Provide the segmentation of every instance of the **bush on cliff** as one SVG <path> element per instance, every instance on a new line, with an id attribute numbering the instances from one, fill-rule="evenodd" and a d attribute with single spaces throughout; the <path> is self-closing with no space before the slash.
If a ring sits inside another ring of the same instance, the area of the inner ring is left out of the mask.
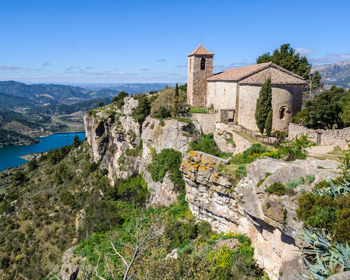
<path id="1" fill-rule="evenodd" d="M 185 185 L 180 168 L 182 160 L 182 153 L 173 149 L 164 149 L 159 153 L 152 153 L 152 164 L 150 168 L 151 175 L 153 181 L 158 181 L 163 182 L 164 177 L 168 171 L 171 173 L 170 178 L 174 183 L 175 189 L 179 191 L 184 191 Z"/>
<path id="2" fill-rule="evenodd" d="M 173 116 L 177 115 L 175 114 L 186 112 L 189 106 L 186 102 L 187 100 L 187 94 L 181 90 L 181 87 L 179 87 L 180 90 L 177 99 L 175 95 L 175 90 L 170 88 L 163 90 L 158 97 L 152 104 L 152 110 L 151 108 L 152 117 L 156 117 L 159 118 L 166 115 L 170 114 Z"/>
<path id="3" fill-rule="evenodd" d="M 138 99 L 138 105 L 132 113 L 132 117 L 142 126 L 143 123 L 146 118 L 150 113 L 151 109 L 150 104 L 150 102 L 147 96 L 145 95 L 141 95 Z"/>
<path id="4" fill-rule="evenodd" d="M 120 91 L 118 95 L 112 98 L 112 102 L 117 106 L 117 108 L 121 109 L 124 104 L 125 104 L 124 99 L 124 98 L 128 96 L 128 93 L 127 93 L 123 91 Z"/>
<path id="5" fill-rule="evenodd" d="M 348 229 L 350 228 L 350 195 L 339 194 L 335 196 L 327 195 L 320 195 L 316 192 L 303 194 L 298 200 L 297 217 L 304 222 L 304 227 L 312 227 L 321 230 L 325 230 L 332 235 L 332 240 L 342 243 L 346 242 L 350 243 L 350 233 Z M 314 188 L 315 190 L 328 188 L 330 187 L 330 183 L 326 181 L 321 181 Z M 337 180 L 333 180 L 334 186 L 338 185 Z"/>
<path id="6" fill-rule="evenodd" d="M 198 151 L 202 152 L 216 156 L 220 156 L 220 151 L 214 139 L 213 133 L 209 133 L 211 134 L 202 134 L 199 138 L 194 140 L 189 143 L 189 147 L 188 152 L 191 151 Z"/>

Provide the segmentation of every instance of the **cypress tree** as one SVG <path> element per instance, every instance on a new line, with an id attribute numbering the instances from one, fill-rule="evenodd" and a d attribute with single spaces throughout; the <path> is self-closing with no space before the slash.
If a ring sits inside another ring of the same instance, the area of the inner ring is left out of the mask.
<path id="1" fill-rule="evenodd" d="M 267 136 L 270 136 L 271 135 L 272 125 L 272 120 L 273 114 L 272 109 L 268 114 L 268 116 L 266 120 L 265 127 Z"/>
<path id="2" fill-rule="evenodd" d="M 175 95 L 174 110 L 174 115 L 176 116 L 179 112 L 178 113 L 179 109 L 179 92 L 178 83 L 176 83 L 175 91 Z"/>
<path id="3" fill-rule="evenodd" d="M 271 80 L 269 77 L 264 83 L 259 93 L 259 97 L 257 101 L 256 109 L 255 114 L 256 123 L 258 127 L 261 134 L 263 134 L 265 127 L 266 121 L 269 113 L 272 109 L 272 89 Z"/>

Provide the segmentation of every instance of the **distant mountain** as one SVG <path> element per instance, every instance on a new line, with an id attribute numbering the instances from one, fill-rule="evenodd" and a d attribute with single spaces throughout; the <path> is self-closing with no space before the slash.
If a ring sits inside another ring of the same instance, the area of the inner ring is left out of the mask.
<path id="1" fill-rule="evenodd" d="M 23 108 L 28 108 L 37 105 L 37 102 L 31 100 L 23 97 L 19 98 L 13 95 L 11 95 L 5 94 L 0 92 L 0 98 L 1 102 L 0 103 L 0 107 L 8 109 Z"/>
<path id="2" fill-rule="evenodd" d="M 128 83 L 130 84 L 125 84 L 105 85 L 93 85 L 89 86 L 89 85 L 85 86 L 84 88 L 91 90 L 101 89 L 100 90 L 100 91 L 109 90 L 124 91 L 131 94 L 141 93 L 145 93 L 151 91 L 159 91 L 165 87 L 163 86 L 169 85 L 174 86 L 173 84 L 157 83 Z"/>
<path id="3" fill-rule="evenodd" d="M 29 85 L 13 81 L 4 81 L 0 83 L 0 92 L 5 94 L 30 100 L 29 104 L 31 103 L 36 105 L 53 104 L 70 104 L 78 102 L 100 97 L 105 98 L 111 98 L 119 93 L 117 91 L 112 89 L 94 90 L 89 90 L 79 87 L 51 84 L 37 84 Z M 10 100 L 8 104 L 3 104 L 3 108 L 11 108 L 13 102 Z"/>
<path id="4" fill-rule="evenodd" d="M 347 62 L 342 62 L 333 64 L 329 64 L 323 65 L 313 66 L 312 70 L 314 71 L 318 71 L 322 76 L 323 78 L 327 73 L 326 80 L 326 84 L 329 88 L 332 85 L 334 85 L 346 88 L 350 88 L 350 61 L 345 61 Z"/>
<path id="5" fill-rule="evenodd" d="M 43 106 L 37 106 L 32 108 L 27 111 L 28 114 L 33 114 L 54 115 L 66 115 L 74 113 L 80 111 L 85 111 L 85 112 L 91 109 L 99 107 L 98 106 L 99 102 L 103 102 L 105 106 L 111 103 L 111 99 L 109 98 L 95 98 L 90 100 L 76 103 L 68 105 L 64 104 Z"/>

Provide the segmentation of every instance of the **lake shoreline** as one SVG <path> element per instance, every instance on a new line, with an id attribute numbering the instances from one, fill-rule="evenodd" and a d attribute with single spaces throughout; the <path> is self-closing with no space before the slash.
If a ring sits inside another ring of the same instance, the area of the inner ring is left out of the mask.
<path id="1" fill-rule="evenodd" d="M 46 137 L 40 138 L 40 143 L 33 145 L 9 146 L 0 148 L 0 172 L 1 172 L 11 167 L 19 166 L 35 158 L 40 156 L 41 154 L 46 153 L 51 150 L 60 148 L 66 145 L 70 145 L 73 143 L 73 139 L 76 134 L 79 138 L 79 140 L 83 140 L 85 137 L 85 131 L 83 132 L 70 132 L 56 133 Z"/>

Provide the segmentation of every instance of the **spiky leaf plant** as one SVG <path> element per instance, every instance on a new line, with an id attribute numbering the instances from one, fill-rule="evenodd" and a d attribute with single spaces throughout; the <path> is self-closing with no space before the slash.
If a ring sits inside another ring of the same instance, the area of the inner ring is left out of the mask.
<path id="1" fill-rule="evenodd" d="M 306 265 L 306 269 L 309 273 L 309 276 L 301 275 L 297 275 L 302 279 L 313 279 L 322 280 L 327 279 L 332 275 L 339 272 L 350 270 L 350 248 L 348 244 L 341 244 L 337 242 L 332 243 L 330 235 L 322 234 L 316 230 L 310 231 L 304 228 L 302 235 L 298 235 L 299 238 L 309 243 L 311 245 L 307 248 L 304 248 L 300 251 L 312 257 L 308 259 L 314 263 L 310 263 L 305 257 L 304 260 Z M 316 256 L 313 259 L 312 256 Z"/>
<path id="2" fill-rule="evenodd" d="M 335 185 L 330 177 L 327 177 L 326 180 L 330 185 L 328 188 L 322 188 L 316 189 L 312 191 L 313 194 L 319 196 L 326 196 L 335 197 L 339 195 L 348 195 L 349 191 L 350 193 L 350 188 L 347 186 L 350 186 L 350 182 L 346 181 L 348 180 L 343 179 L 343 182 L 337 182 L 337 184 Z"/>

